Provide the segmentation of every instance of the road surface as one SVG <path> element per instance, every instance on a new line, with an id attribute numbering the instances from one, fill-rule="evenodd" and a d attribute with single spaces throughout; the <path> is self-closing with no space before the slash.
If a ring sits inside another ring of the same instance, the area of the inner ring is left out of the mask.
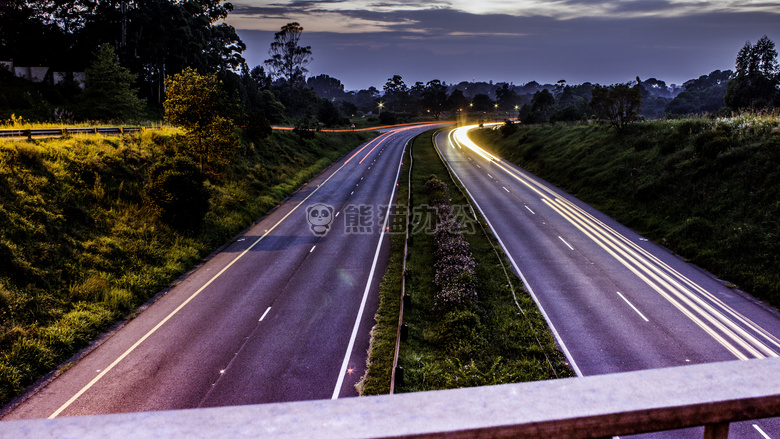
<path id="1" fill-rule="evenodd" d="M 593 208 L 516 166 L 488 153 L 467 138 L 466 129 L 444 131 L 436 137 L 436 146 L 476 203 L 543 312 L 576 373 L 582 376 L 710 362 L 774 357 L 780 354 L 780 313 L 745 294 L 725 286 L 722 282 L 620 224 Z M 780 438 L 780 421 L 761 421 L 732 425 L 730 437 Z M 700 431 L 675 432 L 667 437 L 702 437 Z"/>
<path id="2" fill-rule="evenodd" d="M 415 135 L 431 128 L 417 126 L 392 129 L 342 158 L 234 242 L 195 271 L 61 375 L 5 413 L 3 420 L 177 409 L 333 398 L 357 395 L 354 385 L 364 372 L 370 331 L 378 302 L 378 288 L 386 263 L 389 240 L 383 229 L 387 205 L 392 201 L 405 144 Z"/>

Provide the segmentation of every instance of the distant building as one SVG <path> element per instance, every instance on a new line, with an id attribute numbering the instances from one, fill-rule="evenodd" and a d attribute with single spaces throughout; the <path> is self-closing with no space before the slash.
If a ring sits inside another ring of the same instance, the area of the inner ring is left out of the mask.
<path id="1" fill-rule="evenodd" d="M 67 82 L 68 78 L 72 77 L 73 81 L 83 89 L 86 79 L 86 72 L 56 72 L 50 71 L 49 67 L 41 66 L 42 67 L 16 66 L 12 60 L 10 61 L 0 61 L 0 66 L 14 73 L 15 76 L 33 82 L 38 83 L 47 82 L 51 84 L 59 84 Z"/>

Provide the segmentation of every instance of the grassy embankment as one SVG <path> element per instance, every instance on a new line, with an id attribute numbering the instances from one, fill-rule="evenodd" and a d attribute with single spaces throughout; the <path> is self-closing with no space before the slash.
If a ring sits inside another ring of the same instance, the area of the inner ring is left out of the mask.
<path id="1" fill-rule="evenodd" d="M 217 180 L 206 182 L 210 195 L 210 208 L 198 232 L 180 232 L 160 222 L 145 200 L 144 191 L 149 167 L 163 158 L 175 142 L 175 131 L 170 129 L 120 137 L 80 136 L 28 141 L 0 141 L 0 403 L 4 403 L 78 351 L 121 318 L 132 318 L 134 310 L 262 215 L 337 158 L 371 137 L 370 133 L 319 134 L 304 140 L 292 133 L 276 133 L 261 142 L 242 138 L 242 148 Z"/>
<path id="2" fill-rule="evenodd" d="M 602 125 L 521 127 L 508 137 L 500 130 L 484 130 L 471 136 L 473 140 L 500 156 L 520 165 L 582 199 L 653 240 L 662 243 L 689 260 L 774 306 L 780 306 L 780 119 L 773 117 L 746 116 L 732 119 L 714 120 L 701 119 L 647 122 L 634 124 L 621 133 Z"/>
<path id="3" fill-rule="evenodd" d="M 573 376 L 532 299 L 522 288 L 520 280 L 510 273 L 508 283 L 504 268 L 510 266 L 502 253 L 496 254 L 494 237 L 487 235 L 470 213 L 466 199 L 452 180 L 432 145 L 431 132 L 416 137 L 411 147 L 413 155 L 412 190 L 413 221 L 407 268 L 407 289 L 412 303 L 404 309 L 404 321 L 409 327 L 409 338 L 401 344 L 399 363 L 404 369 L 404 383 L 396 383 L 396 392 L 405 392 L 485 385 Z M 441 289 L 435 283 L 436 265 L 441 259 L 437 254 L 436 239 L 432 232 L 436 220 L 431 209 L 436 199 L 449 201 L 463 227 L 462 231 L 475 265 L 473 279 L 477 295 L 477 300 L 441 306 Z M 404 234 L 394 234 L 391 239 L 390 263 L 382 284 L 377 324 L 373 330 L 367 375 L 359 386 L 362 395 L 388 393 L 397 331 L 403 254 Z M 407 151 L 397 198 L 400 205 L 405 205 L 409 160 Z M 432 176 L 445 184 L 443 192 L 428 183 Z M 404 224 L 405 209 L 399 208 L 394 224 Z M 515 304 L 510 283 L 513 287 L 522 311 Z"/>

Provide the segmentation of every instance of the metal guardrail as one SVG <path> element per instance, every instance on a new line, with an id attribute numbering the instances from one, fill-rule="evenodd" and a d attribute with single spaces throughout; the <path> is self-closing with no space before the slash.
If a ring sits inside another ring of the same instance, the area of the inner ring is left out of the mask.
<path id="1" fill-rule="evenodd" d="M 353 398 L 157 412 L 148 412 L 38 420 L 0 422 L 0 437 L 37 438 L 176 437 L 208 438 L 229 437 L 233 439 L 265 437 L 288 438 L 369 438 L 392 437 L 431 438 L 543 437 L 568 438 L 597 438 L 705 426 L 705 438 L 726 438 L 731 422 L 780 416 L 780 357 L 756 360 L 724 362 L 587 377 L 449 390 Z"/>
<path id="2" fill-rule="evenodd" d="M 137 127 L 78 127 L 76 128 L 57 128 L 35 129 L 8 129 L 0 130 L 0 138 L 27 137 L 25 138 L 40 137 L 63 136 L 73 134 L 93 134 L 116 135 L 135 133 L 143 130 L 145 128 Z"/>

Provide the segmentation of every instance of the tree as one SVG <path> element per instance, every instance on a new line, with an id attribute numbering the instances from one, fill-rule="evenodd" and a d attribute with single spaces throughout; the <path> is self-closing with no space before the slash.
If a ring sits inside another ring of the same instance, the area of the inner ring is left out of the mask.
<path id="1" fill-rule="evenodd" d="M 438 121 L 443 112 L 449 109 L 447 96 L 447 87 L 442 84 L 440 80 L 433 80 L 428 82 L 422 92 L 422 103 L 426 110 Z"/>
<path id="2" fill-rule="evenodd" d="M 462 91 L 458 89 L 455 89 L 448 98 L 449 103 L 448 106 L 458 111 L 466 111 L 468 108 L 469 102 Z"/>
<path id="3" fill-rule="evenodd" d="M 530 124 L 547 122 L 555 106 L 555 98 L 551 92 L 545 88 L 535 93 L 530 103 L 525 105 L 520 109 L 519 116 L 522 122 Z"/>
<path id="4" fill-rule="evenodd" d="M 725 104 L 732 109 L 736 110 L 748 108 L 759 109 L 775 105 L 779 97 L 778 88 L 780 84 L 780 69 L 778 69 L 777 54 L 774 43 L 765 34 L 754 46 L 748 41 L 739 52 L 736 59 L 736 71 L 728 83 L 724 99 Z"/>
<path id="5" fill-rule="evenodd" d="M 237 147 L 232 120 L 222 115 L 229 113 L 229 105 L 215 73 L 203 75 L 188 67 L 182 73 L 171 76 L 166 80 L 167 98 L 164 103 L 166 121 L 185 130 L 187 151 L 198 161 L 203 171 L 215 175 L 218 168 L 229 160 Z"/>
<path id="6" fill-rule="evenodd" d="M 488 94 L 480 94 L 475 95 L 472 100 L 472 103 L 474 111 L 482 112 L 493 111 L 494 107 L 494 103 Z"/>
<path id="7" fill-rule="evenodd" d="M 370 86 L 368 89 L 364 89 L 357 92 L 354 96 L 353 101 L 360 111 L 367 112 L 377 111 L 377 106 L 380 95 L 379 91 L 374 86 Z"/>
<path id="8" fill-rule="evenodd" d="M 312 60 L 311 46 L 300 46 L 299 42 L 304 29 L 298 22 L 292 22 L 282 27 L 280 32 L 275 33 L 274 40 L 271 44 L 269 52 L 270 58 L 264 62 L 269 68 L 272 77 L 276 79 L 280 79 L 292 87 L 299 87 L 304 85 L 305 74 L 309 71 L 305 68 Z"/>
<path id="9" fill-rule="evenodd" d="M 684 90 L 669 102 L 665 108 L 666 113 L 679 115 L 709 113 L 715 113 L 724 106 L 724 98 L 729 80 L 734 73 L 730 70 L 721 71 L 716 70 L 707 75 L 703 75 L 696 79 L 691 79 L 683 84 Z"/>
<path id="10" fill-rule="evenodd" d="M 383 98 L 385 107 L 389 108 L 390 112 L 404 112 L 410 100 L 410 91 L 400 75 L 394 75 L 393 77 L 388 79 L 383 88 L 384 92 Z"/>
<path id="11" fill-rule="evenodd" d="M 496 92 L 497 101 L 500 110 L 507 112 L 511 111 L 518 103 L 518 97 L 516 93 L 513 89 L 509 88 L 509 85 L 505 83 L 502 87 L 497 89 Z"/>
<path id="12" fill-rule="evenodd" d="M 336 99 L 341 99 L 345 97 L 344 85 L 337 79 L 325 74 L 322 74 L 315 77 L 307 78 L 306 85 L 313 90 L 322 98 L 331 100 Z"/>
<path id="13" fill-rule="evenodd" d="M 135 7 L 128 9 L 126 40 L 128 50 L 124 58 L 132 70 L 137 73 L 146 86 L 142 91 L 151 101 L 158 105 L 162 102 L 165 92 L 164 84 L 168 75 L 179 73 L 186 67 L 191 67 L 201 72 L 218 72 L 237 69 L 244 61 L 241 54 L 246 48 L 233 27 L 222 22 L 233 8 L 232 4 L 217 0 L 189 1 L 159 0 L 135 0 Z M 100 39 L 114 41 L 119 38 L 117 21 L 122 18 L 118 10 L 120 2 L 115 0 L 105 2 L 109 11 L 96 15 L 86 27 L 98 27 L 97 31 L 87 33 L 93 38 L 84 38 L 88 40 Z"/>
<path id="14" fill-rule="evenodd" d="M 138 117 L 143 110 L 145 102 L 137 97 L 137 91 L 130 87 L 137 77 L 119 64 L 115 51 L 111 45 L 105 44 L 95 53 L 95 59 L 91 65 L 86 71 L 87 77 L 85 88 L 81 100 L 81 115 L 87 119 L 98 120 L 125 120 Z"/>
<path id="15" fill-rule="evenodd" d="M 619 130 L 622 130 L 625 126 L 634 121 L 638 120 L 642 97 L 641 88 L 638 84 L 632 87 L 628 84 L 615 84 L 617 85 L 605 86 L 596 85 L 592 91 L 592 96 L 591 105 L 598 119 L 604 121 L 608 122 Z"/>
<path id="16" fill-rule="evenodd" d="M 255 83 L 256 87 L 260 90 L 270 90 L 272 83 L 271 78 L 267 75 L 263 66 L 255 66 L 250 72 L 250 77 Z"/>

